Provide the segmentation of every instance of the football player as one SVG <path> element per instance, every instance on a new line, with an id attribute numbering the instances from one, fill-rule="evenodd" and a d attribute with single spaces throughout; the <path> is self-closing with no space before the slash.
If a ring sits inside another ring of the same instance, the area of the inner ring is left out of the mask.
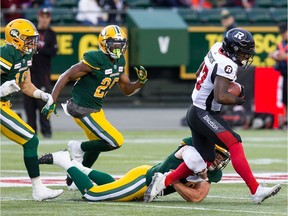
<path id="1" fill-rule="evenodd" d="M 183 162 L 191 168 L 189 177 L 181 179 L 175 182 L 162 191 L 161 195 L 167 195 L 176 191 L 187 201 L 192 202 L 200 202 L 206 197 L 209 191 L 211 183 L 220 181 L 222 174 L 222 169 L 229 163 L 230 159 L 229 153 L 224 149 L 216 146 L 216 159 L 209 167 L 209 169 L 205 179 L 198 176 L 203 170 L 207 171 L 207 165 L 193 146 L 191 137 L 182 140 L 181 145 L 162 162 L 152 167 L 148 165 L 139 166 L 131 170 L 123 177 L 115 181 L 111 175 L 104 173 L 85 167 L 76 160 L 71 160 L 68 151 L 61 151 L 50 154 L 47 154 L 39 158 L 39 164 L 53 164 L 64 168 L 74 181 L 85 199 L 89 201 L 130 201 L 143 200 L 146 189 L 152 180 L 153 173 L 166 173 L 177 168 Z M 97 184 L 97 187 L 91 183 L 91 180 Z"/>
<path id="2" fill-rule="evenodd" d="M 41 112 L 49 118 L 50 114 L 56 111 L 56 102 L 60 93 L 69 81 L 73 81 L 77 80 L 72 90 L 72 97 L 65 106 L 66 113 L 72 116 L 74 120 L 84 131 L 89 141 L 80 142 L 73 140 L 68 143 L 68 148 L 78 161 L 83 163 L 84 166 L 91 167 L 98 157 L 100 152 L 113 150 L 122 146 L 124 139 L 122 135 L 106 118 L 102 107 L 103 101 L 109 90 L 117 83 L 121 90 L 125 95 L 130 96 L 138 92 L 147 80 L 147 72 L 143 66 L 139 68 L 135 68 L 138 78 L 137 82 L 132 82 L 124 72 L 125 63 L 124 54 L 128 46 L 128 41 L 125 33 L 118 25 L 109 25 L 102 30 L 99 35 L 99 46 L 100 50 L 94 50 L 84 53 L 83 58 L 80 62 L 76 63 L 63 73 L 57 81 L 51 93 L 54 103 L 50 106 L 48 103 Z M 68 177 L 68 187 L 71 182 Z"/>
<path id="3" fill-rule="evenodd" d="M 63 190 L 52 190 L 43 185 L 41 180 L 40 175 L 37 151 L 39 141 L 35 131 L 18 116 L 11 108 L 10 98 L 12 93 L 20 90 L 25 94 L 31 97 L 41 99 L 49 104 L 54 103 L 51 95 L 36 88 L 31 82 L 30 72 L 29 68 L 31 67 L 33 54 L 37 53 L 37 46 L 39 35 L 37 30 L 31 22 L 25 19 L 15 19 L 6 25 L 5 30 L 5 45 L 1 46 L 0 51 L 0 56 L 1 85 L 0 89 L 1 105 L 0 121 L 1 119 L 1 133 L 5 136 L 23 147 L 25 165 L 32 183 L 33 191 L 32 195 L 34 200 L 40 201 L 54 198 L 63 193 Z"/>
<path id="4" fill-rule="evenodd" d="M 210 162 L 215 160 L 214 148 L 216 142 L 221 147 L 226 149 L 230 152 L 232 164 L 235 170 L 242 178 L 250 190 L 253 202 L 257 204 L 261 203 L 266 199 L 278 193 L 281 188 L 279 184 L 272 187 L 265 187 L 257 182 L 250 168 L 243 149 L 241 137 L 236 133 L 232 129 L 225 120 L 221 117 L 220 112 L 222 104 L 236 104 L 240 105 L 245 102 L 244 87 L 242 87 L 242 92 L 238 97 L 228 92 L 228 85 L 230 81 L 235 81 L 237 77 L 238 66 L 246 68 L 253 62 L 253 57 L 255 53 L 255 45 L 254 40 L 250 32 L 240 28 L 233 28 L 226 33 L 223 42 L 218 42 L 213 45 L 205 57 L 197 73 L 197 79 L 195 87 L 192 94 L 193 103 L 187 113 L 187 121 L 192 133 L 193 144 L 204 160 Z M 171 180 L 165 176 L 159 174 L 156 175 L 152 184 L 147 191 L 147 202 L 151 201 Z M 173 175 L 184 176 L 188 168 L 184 165 L 182 168 L 174 171 Z"/>

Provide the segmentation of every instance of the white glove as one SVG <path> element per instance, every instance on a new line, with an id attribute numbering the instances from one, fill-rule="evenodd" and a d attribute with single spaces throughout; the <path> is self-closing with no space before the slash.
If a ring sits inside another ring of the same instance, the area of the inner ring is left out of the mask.
<path id="1" fill-rule="evenodd" d="M 51 94 L 43 92 L 42 92 L 40 96 L 43 101 L 47 102 L 45 106 L 46 107 L 50 107 L 53 103 L 54 102 L 52 97 Z"/>
<path id="2" fill-rule="evenodd" d="M 6 96 L 14 92 L 16 92 L 20 90 L 20 87 L 16 84 L 15 80 L 9 80 L 11 81 L 7 81 L 0 86 L 0 97 Z"/>

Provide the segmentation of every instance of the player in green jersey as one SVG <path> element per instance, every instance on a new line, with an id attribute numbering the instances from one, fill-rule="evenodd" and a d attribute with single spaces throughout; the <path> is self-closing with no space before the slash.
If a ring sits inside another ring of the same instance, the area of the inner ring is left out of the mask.
<path id="1" fill-rule="evenodd" d="M 15 142 L 23 147 L 25 165 L 32 183 L 33 191 L 32 195 L 34 200 L 40 201 L 48 199 L 52 199 L 63 193 L 63 190 L 52 190 L 43 185 L 41 180 L 40 175 L 37 151 L 39 141 L 34 130 L 17 115 L 11 108 L 10 98 L 12 93 L 20 90 L 25 94 L 31 97 L 41 99 L 49 104 L 53 104 L 53 99 L 51 95 L 38 89 L 32 84 L 29 69 L 32 64 L 32 58 L 33 54 L 37 53 L 37 46 L 39 35 L 37 30 L 31 22 L 25 19 L 15 19 L 6 25 L 5 30 L 5 40 L 6 44 L 0 47 L 0 69 L 1 75 L 0 98 L 1 111 L 0 115 L 1 125 L 1 133 L 9 139 Z"/>
<path id="2" fill-rule="evenodd" d="M 65 113 L 72 116 L 74 120 L 84 131 L 89 141 L 80 142 L 73 139 L 67 144 L 73 158 L 83 163 L 84 166 L 91 167 L 98 157 L 101 152 L 113 150 L 122 146 L 124 139 L 121 133 L 106 119 L 102 107 L 103 101 L 109 90 L 117 83 L 121 90 L 125 95 L 130 96 L 138 92 L 147 80 L 147 72 L 144 67 L 135 68 L 138 78 L 137 82 L 132 82 L 124 72 L 125 63 L 124 54 L 128 46 L 127 38 L 123 30 L 119 27 L 115 25 L 109 25 L 101 31 L 98 38 L 100 50 L 94 50 L 84 53 L 82 60 L 72 66 L 61 75 L 54 87 L 51 94 L 53 98 L 54 102 L 51 106 L 46 105 L 41 112 L 49 117 L 51 113 L 56 111 L 56 102 L 60 93 L 69 81 L 73 81 L 77 80 L 72 91 L 72 97 L 67 104 L 63 106 Z M 71 183 L 68 178 L 67 184 L 70 185 Z"/>
<path id="3" fill-rule="evenodd" d="M 68 151 L 63 151 L 47 154 L 39 158 L 39 164 L 52 164 L 57 165 L 65 169 L 72 178 L 79 189 L 84 198 L 89 201 L 126 201 L 143 200 L 144 194 L 147 187 L 152 181 L 152 176 L 157 172 L 166 173 L 177 168 L 181 163 L 185 162 L 193 171 L 189 177 L 175 182 L 162 191 L 162 195 L 167 195 L 176 191 L 187 201 L 194 202 L 201 202 L 207 195 L 210 188 L 211 182 L 218 182 L 222 177 L 222 169 L 230 162 L 230 155 L 226 150 L 221 148 L 216 145 L 216 159 L 210 166 L 208 172 L 208 179 L 203 179 L 194 174 L 206 168 L 206 164 L 198 152 L 192 145 L 192 140 L 191 137 L 182 140 L 181 145 L 162 162 L 154 166 L 145 165 L 137 167 L 131 170 L 123 177 L 115 181 L 113 177 L 106 173 L 105 173 L 85 167 L 76 160 L 71 161 Z M 97 184 L 95 185 L 91 184 L 91 180 Z"/>

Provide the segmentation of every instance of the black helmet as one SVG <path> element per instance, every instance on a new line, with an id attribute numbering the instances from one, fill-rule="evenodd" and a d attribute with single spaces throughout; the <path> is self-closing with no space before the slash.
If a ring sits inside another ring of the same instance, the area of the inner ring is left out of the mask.
<path id="1" fill-rule="evenodd" d="M 247 68 L 253 61 L 253 57 L 255 53 L 255 43 L 253 37 L 250 32 L 240 28 L 233 28 L 227 32 L 224 38 L 222 45 L 222 47 L 226 55 L 231 59 L 238 65 L 244 68 Z"/>

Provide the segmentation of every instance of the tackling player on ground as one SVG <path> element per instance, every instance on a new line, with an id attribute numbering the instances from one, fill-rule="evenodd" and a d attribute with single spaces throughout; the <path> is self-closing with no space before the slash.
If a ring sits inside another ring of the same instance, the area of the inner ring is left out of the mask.
<path id="1" fill-rule="evenodd" d="M 220 112 L 222 104 L 243 104 L 245 100 L 244 88 L 242 86 L 242 92 L 238 97 L 228 92 L 228 88 L 229 82 L 236 80 L 237 76 L 238 66 L 246 68 L 253 62 L 253 57 L 255 53 L 255 45 L 254 40 L 250 32 L 240 28 L 233 28 L 226 33 L 222 43 L 218 42 L 213 45 L 205 57 L 197 73 L 197 79 L 195 87 L 192 94 L 193 103 L 187 113 L 187 121 L 192 133 L 193 144 L 204 160 L 210 162 L 215 159 L 215 143 L 229 151 L 231 155 L 231 162 L 236 172 L 242 177 L 249 189 L 254 203 L 258 204 L 262 202 L 266 199 L 278 193 L 281 188 L 279 184 L 272 187 L 266 187 L 258 183 L 251 170 L 243 150 L 241 137 L 236 133 L 232 129 L 225 120 L 221 117 Z M 181 168 L 166 176 L 158 172 L 154 177 L 152 184 L 148 187 L 146 195 L 146 202 L 152 201 L 157 194 L 176 179 L 168 175 L 184 177 L 188 169 L 184 164 Z"/>
<path id="2" fill-rule="evenodd" d="M 1 133 L 5 136 L 23 147 L 25 165 L 32 183 L 33 191 L 32 195 L 34 200 L 40 201 L 54 198 L 63 193 L 63 190 L 52 190 L 43 185 L 41 180 L 40 175 L 37 151 L 39 142 L 38 138 L 34 130 L 19 117 L 11 108 L 10 98 L 12 93 L 20 90 L 25 94 L 31 97 L 41 99 L 51 105 L 53 102 L 51 95 L 36 88 L 31 82 L 30 72 L 29 68 L 31 67 L 33 54 L 37 53 L 37 46 L 39 35 L 37 30 L 31 22 L 25 19 L 15 19 L 6 25 L 5 30 L 5 45 L 1 46 L 0 51 L 0 60 L 1 82 L 0 92 L 1 102 L 1 111 L 0 115 L 1 125 Z"/>
<path id="3" fill-rule="evenodd" d="M 49 117 L 51 113 L 56 111 L 56 102 L 60 93 L 69 81 L 76 81 L 72 90 L 72 97 L 64 108 L 68 114 L 72 116 L 74 120 L 84 131 L 89 141 L 78 142 L 80 141 L 69 141 L 68 146 L 70 151 L 78 161 L 83 163 L 84 166 L 91 167 L 98 157 L 101 152 L 113 150 L 122 146 L 124 139 L 121 133 L 106 119 L 102 107 L 103 101 L 109 90 L 117 83 L 121 90 L 125 95 L 130 96 L 138 92 L 147 80 L 147 72 L 144 67 L 135 68 L 138 78 L 137 82 L 132 82 L 124 72 L 125 63 L 124 54 L 128 46 L 128 41 L 124 32 L 119 26 L 113 25 L 109 25 L 101 31 L 98 38 L 100 50 L 95 50 L 84 53 L 82 60 L 72 66 L 62 74 L 56 83 L 51 94 L 54 102 L 51 106 L 48 103 L 41 112 Z M 68 186 L 72 182 L 67 182 Z"/>
<path id="4" fill-rule="evenodd" d="M 206 197 L 209 191 L 211 183 L 220 181 L 222 174 L 222 169 L 229 163 L 230 159 L 229 153 L 224 149 L 216 145 L 216 160 L 209 166 L 209 170 L 207 173 L 206 164 L 193 146 L 191 137 L 182 140 L 181 145 L 162 162 L 154 166 L 145 165 L 137 167 L 131 170 L 120 179 L 115 181 L 109 174 L 87 168 L 75 160 L 71 160 L 68 151 L 61 151 L 50 154 L 47 154 L 38 159 L 40 164 L 52 164 L 57 165 L 65 169 L 72 178 L 79 189 L 84 198 L 89 201 L 132 201 L 143 200 L 145 191 L 147 186 L 152 181 L 152 177 L 156 172 L 165 173 L 175 169 L 182 163 L 184 163 L 191 169 L 189 178 L 184 178 L 179 181 L 175 181 L 172 185 L 161 192 L 161 195 L 167 195 L 176 191 L 187 201 L 192 202 L 200 202 Z M 202 179 L 198 174 L 203 172 L 204 169 L 206 174 Z M 92 184 L 91 180 L 95 182 L 97 186 Z"/>

